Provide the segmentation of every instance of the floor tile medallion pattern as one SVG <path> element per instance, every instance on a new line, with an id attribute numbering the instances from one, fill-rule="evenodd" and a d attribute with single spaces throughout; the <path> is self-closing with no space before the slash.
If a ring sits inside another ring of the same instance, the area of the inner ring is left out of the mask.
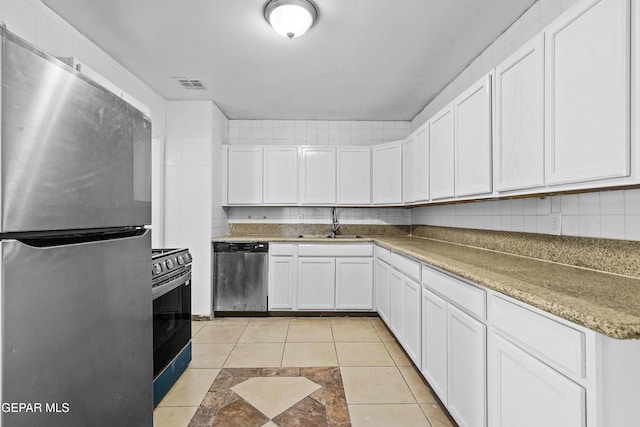
<path id="1" fill-rule="evenodd" d="M 339 367 L 310 367 L 308 368 L 225 368 L 220 371 L 190 423 L 189 427 L 221 426 L 228 427 L 260 427 L 266 425 L 273 425 L 281 427 L 323 426 L 332 427 L 347 427 L 351 426 L 341 374 Z"/>

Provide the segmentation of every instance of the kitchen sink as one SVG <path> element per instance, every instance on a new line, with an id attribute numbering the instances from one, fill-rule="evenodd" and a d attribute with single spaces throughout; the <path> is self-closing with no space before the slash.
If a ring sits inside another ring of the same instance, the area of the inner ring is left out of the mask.
<path id="1" fill-rule="evenodd" d="M 334 235 L 336 236 L 327 235 L 321 234 L 323 235 L 298 235 L 298 238 L 303 239 L 307 238 L 308 239 L 325 239 L 323 238 L 330 239 L 348 239 L 361 238 L 361 236 L 359 235 Z"/>

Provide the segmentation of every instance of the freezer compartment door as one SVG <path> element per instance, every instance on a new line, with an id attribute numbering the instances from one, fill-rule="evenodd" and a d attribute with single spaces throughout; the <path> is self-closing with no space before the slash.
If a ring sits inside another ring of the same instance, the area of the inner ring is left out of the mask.
<path id="1" fill-rule="evenodd" d="M 152 426 L 153 399 L 152 394 L 152 315 L 150 231 L 141 236 L 108 241 L 37 248 L 28 246 L 18 241 L 1 242 L 2 260 L 2 402 L 42 403 L 42 413 L 3 413 L 0 424 L 10 426 Z M 47 414 L 45 403 L 57 404 L 60 412 Z"/>
<path id="2" fill-rule="evenodd" d="M 151 123 L 147 118 L 120 98 L 55 59 L 31 46 L 7 31 L 3 31 L 2 46 L 1 197 L 1 233 L 48 230 L 85 229 L 150 224 L 151 207 Z"/>

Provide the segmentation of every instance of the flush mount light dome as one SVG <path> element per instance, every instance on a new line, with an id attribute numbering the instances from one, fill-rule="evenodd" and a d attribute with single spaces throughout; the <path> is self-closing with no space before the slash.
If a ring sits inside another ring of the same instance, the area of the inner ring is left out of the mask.
<path id="1" fill-rule="evenodd" d="M 265 18 L 274 29 L 278 33 L 290 39 L 297 37 L 303 34 L 314 25 L 318 17 L 318 10 L 314 3 L 308 0 L 270 0 L 266 5 L 264 11 Z"/>

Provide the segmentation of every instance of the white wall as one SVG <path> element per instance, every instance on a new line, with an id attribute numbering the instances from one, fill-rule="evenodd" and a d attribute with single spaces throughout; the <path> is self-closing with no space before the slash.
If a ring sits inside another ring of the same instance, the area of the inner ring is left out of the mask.
<path id="1" fill-rule="evenodd" d="M 167 106 L 167 131 L 165 153 L 165 247 L 188 247 L 193 256 L 192 309 L 194 315 L 211 315 L 211 234 L 227 228 L 226 220 L 220 204 L 221 196 L 221 185 L 218 185 L 221 158 L 220 154 L 222 144 L 226 142 L 228 125 L 226 117 L 212 101 L 168 101 Z"/>
<path id="2" fill-rule="evenodd" d="M 363 145 L 368 146 L 405 138 L 410 130 L 410 123 L 406 121 L 338 121 L 316 120 L 229 120 L 229 144 L 260 145 Z"/>

